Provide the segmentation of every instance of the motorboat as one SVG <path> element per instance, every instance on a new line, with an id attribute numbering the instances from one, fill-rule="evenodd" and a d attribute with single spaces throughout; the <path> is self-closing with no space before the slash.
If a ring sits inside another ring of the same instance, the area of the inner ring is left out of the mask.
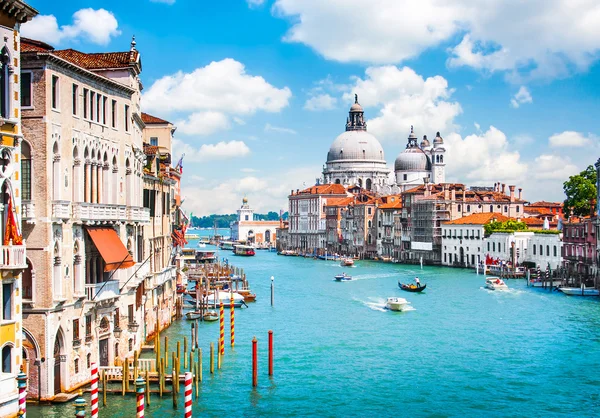
<path id="1" fill-rule="evenodd" d="M 393 311 L 401 311 L 405 310 L 408 305 L 410 305 L 410 302 L 403 298 L 393 297 L 389 297 L 386 302 L 386 308 Z"/>
<path id="2" fill-rule="evenodd" d="M 593 288 L 586 288 L 584 284 L 580 287 L 562 287 L 558 289 L 567 295 L 578 296 L 600 296 L 600 290 Z"/>
<path id="3" fill-rule="evenodd" d="M 485 287 L 488 289 L 493 290 L 508 290 L 508 287 L 503 280 L 498 277 L 486 277 Z"/>
<path id="4" fill-rule="evenodd" d="M 206 248 L 206 244 L 202 242 L 198 242 L 198 248 Z"/>
<path id="5" fill-rule="evenodd" d="M 351 258 L 345 258 L 340 262 L 341 266 L 352 267 L 354 264 L 354 260 Z"/>
<path id="6" fill-rule="evenodd" d="M 234 248 L 234 254 L 240 256 L 253 256 L 255 255 L 255 251 L 254 247 L 245 245 L 236 245 Z"/>
<path id="7" fill-rule="evenodd" d="M 191 320 L 201 319 L 202 315 L 200 311 L 190 311 L 185 314 L 186 315 L 186 319 Z"/>
<path id="8" fill-rule="evenodd" d="M 255 302 L 256 300 L 256 294 L 252 293 L 249 289 L 240 289 L 236 290 L 236 292 L 243 296 L 245 302 Z"/>
<path id="9" fill-rule="evenodd" d="M 421 292 L 425 289 L 427 285 L 426 284 L 417 286 L 416 284 L 404 284 L 399 281 L 398 280 L 398 284 L 399 288 L 405 291 L 412 292 Z"/>
<path id="10" fill-rule="evenodd" d="M 334 277 L 337 282 L 338 281 L 348 281 L 352 280 L 352 277 L 343 273 L 335 276 Z"/>

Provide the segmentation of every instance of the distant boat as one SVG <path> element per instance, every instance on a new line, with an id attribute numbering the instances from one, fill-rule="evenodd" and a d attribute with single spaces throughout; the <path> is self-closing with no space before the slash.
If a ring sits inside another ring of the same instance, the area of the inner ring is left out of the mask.
<path id="1" fill-rule="evenodd" d="M 564 294 L 574 296 L 600 296 L 600 290 L 593 288 L 586 288 L 584 284 L 580 287 L 562 287 L 558 289 L 564 293 Z"/>
<path id="2" fill-rule="evenodd" d="M 234 248 L 234 254 L 240 256 L 253 256 L 255 255 L 255 251 L 253 247 L 252 246 L 242 245 L 236 245 Z"/>
<path id="3" fill-rule="evenodd" d="M 350 267 L 354 265 L 354 260 L 351 258 L 344 258 L 341 263 L 342 266 L 345 266 Z"/>
<path id="4" fill-rule="evenodd" d="M 342 274 L 334 276 L 335 280 L 338 281 L 348 281 L 352 280 L 352 277 L 343 273 Z"/>
<path id="5" fill-rule="evenodd" d="M 421 292 L 425 289 L 427 285 L 418 286 L 414 284 L 404 284 L 399 281 L 398 282 L 398 286 L 403 290 L 410 292 Z"/>
<path id="6" fill-rule="evenodd" d="M 187 233 L 185 234 L 185 238 L 186 240 L 193 239 L 199 239 L 199 235 L 198 234 L 194 234 Z"/>
<path id="7" fill-rule="evenodd" d="M 205 321 L 215 321 L 219 319 L 219 314 L 215 311 L 209 311 L 204 314 L 203 319 Z"/>

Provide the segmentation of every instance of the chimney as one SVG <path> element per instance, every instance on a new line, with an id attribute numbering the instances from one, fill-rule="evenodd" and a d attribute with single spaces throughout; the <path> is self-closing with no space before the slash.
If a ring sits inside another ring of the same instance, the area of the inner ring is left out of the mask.
<path id="1" fill-rule="evenodd" d="M 518 190 L 519 194 L 518 195 L 518 199 L 521 200 L 522 198 L 522 188 L 519 188 Z"/>
<path id="2" fill-rule="evenodd" d="M 452 189 L 451 194 L 451 200 L 454 201 L 456 200 L 456 193 L 455 189 Z"/>
<path id="3" fill-rule="evenodd" d="M 293 197 L 294 193 L 293 188 L 290 193 Z"/>
<path id="4" fill-rule="evenodd" d="M 504 194 L 505 194 L 505 186 L 507 185 L 503 184 L 502 185 L 501 193 Z"/>
<path id="5" fill-rule="evenodd" d="M 515 200 L 515 185 L 509 185 L 510 195 L 510 202 L 514 202 Z"/>

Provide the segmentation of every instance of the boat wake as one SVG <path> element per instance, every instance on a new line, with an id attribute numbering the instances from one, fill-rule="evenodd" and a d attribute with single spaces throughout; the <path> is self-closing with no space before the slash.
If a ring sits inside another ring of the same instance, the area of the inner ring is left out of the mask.
<path id="1" fill-rule="evenodd" d="M 386 299 L 377 297 L 369 297 L 367 301 L 357 298 L 353 298 L 353 300 L 362 304 L 372 310 L 382 312 L 386 312 L 390 310 L 386 306 Z M 417 309 L 407 304 L 403 310 L 404 312 L 409 311 L 414 311 Z"/>
<path id="2" fill-rule="evenodd" d="M 393 273 L 389 273 L 387 274 L 376 274 L 374 275 L 370 274 L 354 276 L 354 280 L 360 280 L 375 279 L 391 277 L 395 277 L 398 275 Z"/>

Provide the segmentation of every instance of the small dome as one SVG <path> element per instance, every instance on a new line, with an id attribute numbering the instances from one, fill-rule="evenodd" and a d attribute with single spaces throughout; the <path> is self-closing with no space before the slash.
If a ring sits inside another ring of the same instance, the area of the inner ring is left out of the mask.
<path id="1" fill-rule="evenodd" d="M 368 160 L 385 161 L 383 149 L 378 140 L 372 135 L 366 131 L 356 130 L 358 131 L 348 131 L 344 132 L 337 137 L 332 144 L 328 153 L 327 162 L 342 160 Z"/>
<path id="2" fill-rule="evenodd" d="M 362 112 L 364 111 L 362 107 L 359 103 L 355 103 L 351 106 L 350 111 L 351 112 Z"/>
<path id="3" fill-rule="evenodd" d="M 421 148 L 426 148 L 431 146 L 429 140 L 428 140 L 426 135 L 424 135 L 420 145 Z"/>
<path id="4" fill-rule="evenodd" d="M 417 147 L 406 148 L 396 159 L 395 162 L 395 171 L 427 171 L 431 170 L 431 163 L 428 157 L 422 150 Z"/>
<path id="5" fill-rule="evenodd" d="M 440 132 L 437 132 L 434 141 L 433 140 L 434 147 L 441 145 L 444 143 L 443 139 L 440 135 Z"/>
<path id="6" fill-rule="evenodd" d="M 244 206 L 245 205 L 248 203 L 248 199 L 245 197 L 244 197 L 242 203 L 243 201 Z"/>

